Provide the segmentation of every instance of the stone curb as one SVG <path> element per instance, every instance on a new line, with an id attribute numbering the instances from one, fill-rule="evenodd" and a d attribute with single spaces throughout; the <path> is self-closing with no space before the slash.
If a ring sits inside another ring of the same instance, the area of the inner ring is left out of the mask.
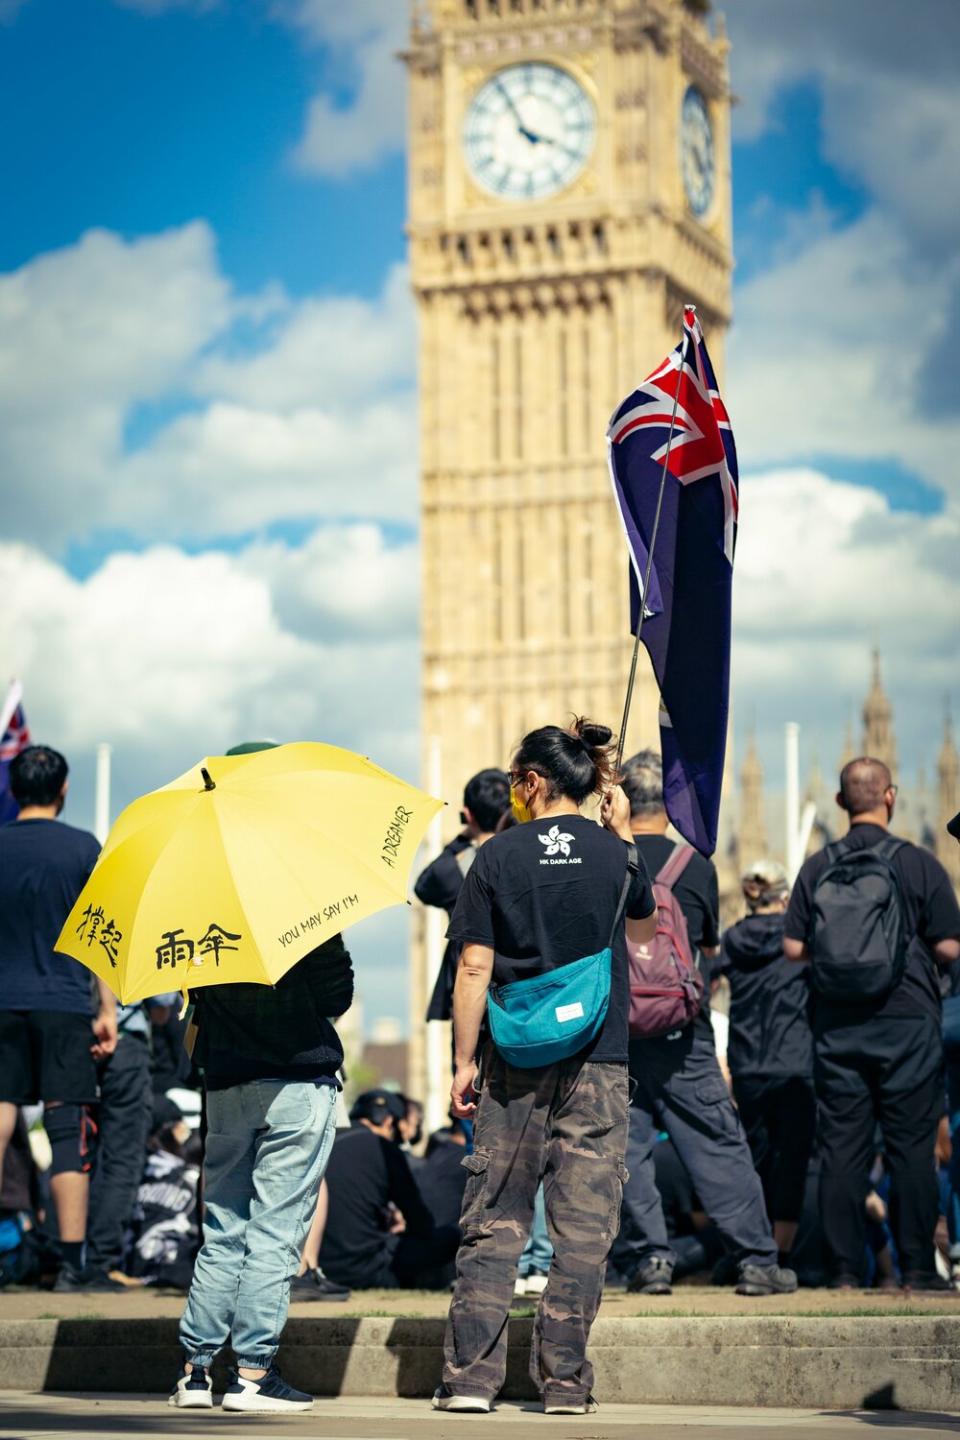
<path id="1" fill-rule="evenodd" d="M 589 1349 L 596 1372 L 596 1393 L 611 1403 L 626 1403 L 827 1408 L 886 1408 L 954 1412 L 960 1408 L 960 1316 L 854 1317 L 637 1317 L 597 1320 Z M 180 1361 L 175 1319 L 64 1319 L 0 1321 L 0 1390 L 164 1393 Z M 320 1395 L 427 1397 L 432 1393 L 441 1371 L 443 1319 L 300 1317 L 289 1320 L 279 1358 L 285 1375 L 294 1384 Z M 532 1322 L 525 1319 L 511 1321 L 505 1399 L 526 1399 L 535 1396 L 527 1372 Z"/>

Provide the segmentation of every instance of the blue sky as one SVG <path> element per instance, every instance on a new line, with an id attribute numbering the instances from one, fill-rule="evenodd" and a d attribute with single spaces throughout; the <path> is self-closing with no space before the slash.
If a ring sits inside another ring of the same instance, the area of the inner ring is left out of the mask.
<path id="1" fill-rule="evenodd" d="M 0 0 L 0 480 L 5 516 L 0 568 L 8 601 L 0 627 L 0 668 L 23 676 L 32 727 L 75 757 L 74 820 L 90 823 L 93 745 L 103 737 L 115 743 L 118 803 L 248 732 L 323 736 L 367 750 L 413 778 L 419 771 L 414 328 L 404 264 L 404 74 L 392 56 L 403 41 L 406 6 L 394 0 Z M 846 719 L 866 689 L 869 646 L 883 644 L 907 773 L 933 765 L 943 697 L 955 684 L 960 596 L 956 576 L 959 477 L 942 464 L 960 440 L 956 396 L 940 383 L 950 313 L 960 313 L 959 210 L 944 177 L 960 173 L 954 91 L 958 9 L 946 0 L 916 0 L 909 34 L 893 27 L 894 0 L 729 0 L 734 91 L 735 323 L 728 347 L 727 388 L 744 474 L 734 705 L 754 718 L 768 774 L 778 783 L 783 719 L 798 718 L 829 769 Z M 400 930 L 369 928 L 370 1013 L 404 1012 Z"/>

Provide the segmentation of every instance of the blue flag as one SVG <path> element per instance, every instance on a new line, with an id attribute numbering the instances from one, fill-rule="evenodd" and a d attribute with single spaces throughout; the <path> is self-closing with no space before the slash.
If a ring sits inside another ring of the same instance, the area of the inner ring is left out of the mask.
<path id="1" fill-rule="evenodd" d="M 683 341 L 613 415 L 607 433 L 611 476 L 631 555 L 631 629 L 635 635 L 675 397 L 677 409 L 641 638 L 650 656 L 661 695 L 660 725 L 666 811 L 677 830 L 705 856 L 716 848 L 728 716 L 732 575 L 738 511 L 738 475 L 734 440 L 694 308 L 685 309 Z"/>

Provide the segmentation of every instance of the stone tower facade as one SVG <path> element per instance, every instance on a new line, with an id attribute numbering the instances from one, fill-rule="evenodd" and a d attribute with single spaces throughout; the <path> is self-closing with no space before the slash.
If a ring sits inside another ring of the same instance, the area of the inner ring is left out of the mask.
<path id="1" fill-rule="evenodd" d="M 421 0 L 414 8 L 407 62 L 410 75 L 409 241 L 412 282 L 418 306 L 422 555 L 422 724 L 426 783 L 449 800 L 454 817 L 464 780 L 484 765 L 504 765 L 527 728 L 584 713 L 618 727 L 629 662 L 626 549 L 607 474 L 605 426 L 614 407 L 680 339 L 683 302 L 695 302 L 719 371 L 731 305 L 730 106 L 726 40 L 699 0 Z M 657 694 L 644 655 L 627 749 L 657 741 Z M 426 975 L 413 955 L 414 1066 Z"/>
<path id="2" fill-rule="evenodd" d="M 736 844 L 738 870 L 741 874 L 745 866 L 768 854 L 768 838 L 764 810 L 764 782 L 763 771 L 753 732 L 749 736 L 739 779 L 739 799 Z"/>
<path id="3" fill-rule="evenodd" d="M 881 674 L 880 651 L 875 649 L 872 658 L 873 669 L 871 687 L 863 706 L 863 754 L 883 761 L 888 767 L 895 781 L 897 777 L 897 761 L 896 744 L 893 727 L 893 707 L 882 685 Z"/>

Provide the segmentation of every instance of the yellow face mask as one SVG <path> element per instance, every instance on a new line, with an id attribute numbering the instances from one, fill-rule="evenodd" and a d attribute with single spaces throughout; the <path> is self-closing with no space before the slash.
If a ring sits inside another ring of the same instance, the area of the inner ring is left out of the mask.
<path id="1" fill-rule="evenodd" d="M 517 795 L 516 790 L 512 787 L 510 796 L 511 802 L 511 810 L 515 821 L 519 824 L 523 824 L 531 821 L 533 817 L 525 802 Z"/>

